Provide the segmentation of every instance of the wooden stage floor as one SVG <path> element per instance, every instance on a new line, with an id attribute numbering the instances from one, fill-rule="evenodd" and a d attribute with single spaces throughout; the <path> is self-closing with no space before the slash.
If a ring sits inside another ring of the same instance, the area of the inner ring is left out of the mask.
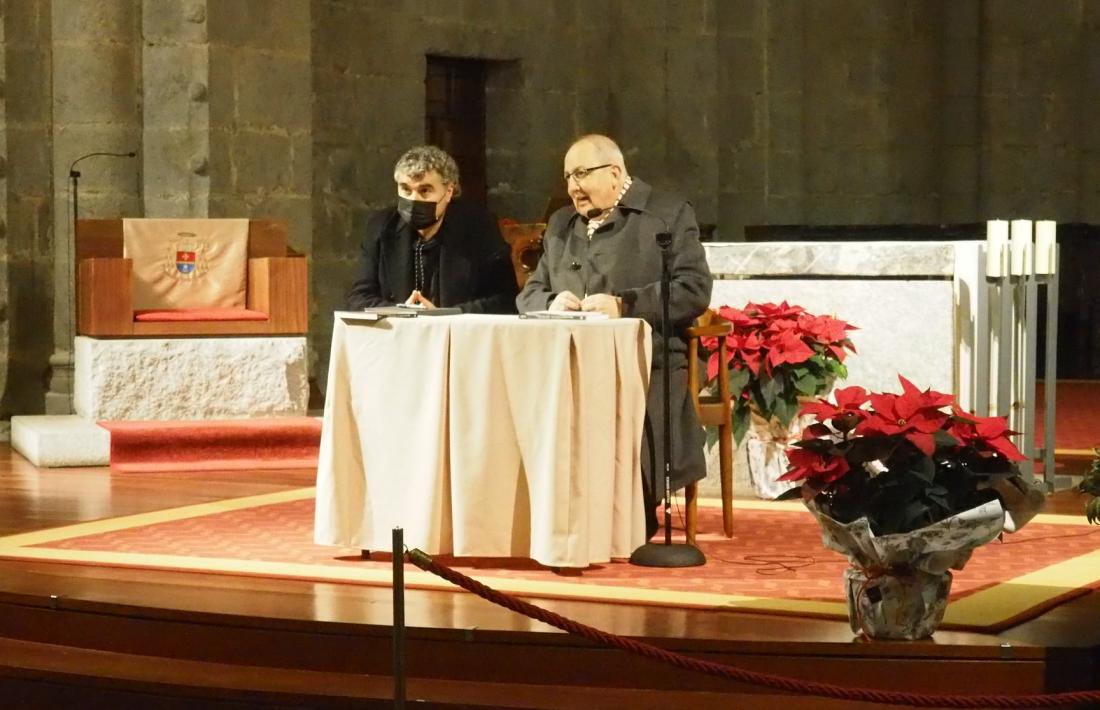
<path id="1" fill-rule="evenodd" d="M 0 691 L 7 707 L 387 707 L 392 687 L 390 637 L 392 591 L 385 589 L 316 582 L 0 560 Z M 538 601 L 550 610 L 605 630 L 706 659 L 799 678 L 856 686 L 929 693 L 1036 693 L 1100 688 L 1100 593 L 1094 591 L 998 635 L 939 631 L 931 641 L 874 644 L 854 639 L 846 623 L 738 613 L 560 601 Z M 406 596 L 408 695 L 426 701 L 417 707 L 618 708 L 694 708 L 733 707 L 848 708 L 885 706 L 789 695 L 685 672 L 618 651 L 599 648 L 467 594 L 410 590 Z M 38 469 L 6 447 L 0 450 L 0 535 L 313 485 L 313 471 L 267 471 L 177 474 L 111 474 L 106 468 Z M 1083 499 L 1069 491 L 1053 496 L 1048 511 L 1080 515 Z"/>

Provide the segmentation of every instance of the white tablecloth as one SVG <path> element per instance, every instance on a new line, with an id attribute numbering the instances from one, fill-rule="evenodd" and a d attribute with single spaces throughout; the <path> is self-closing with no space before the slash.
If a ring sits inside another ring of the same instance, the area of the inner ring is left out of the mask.
<path id="1" fill-rule="evenodd" d="M 392 527 L 402 526 L 406 545 L 429 553 L 492 557 L 529 557 L 547 566 L 582 567 L 628 555 L 645 540 L 639 453 L 651 358 L 650 330 L 643 320 L 629 319 L 579 322 L 476 315 L 355 320 L 356 313 L 336 313 L 317 480 L 316 543 L 390 551 Z"/>

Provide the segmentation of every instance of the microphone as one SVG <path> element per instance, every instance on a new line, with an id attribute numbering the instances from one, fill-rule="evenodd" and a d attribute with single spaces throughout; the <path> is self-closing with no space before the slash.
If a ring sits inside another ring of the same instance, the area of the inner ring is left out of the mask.
<path id="1" fill-rule="evenodd" d="M 71 163 L 69 172 L 71 200 L 71 225 L 72 231 L 70 242 L 75 241 L 76 226 L 79 219 L 79 179 L 82 173 L 75 169 L 78 163 L 88 158 L 100 156 L 124 158 L 135 158 L 138 152 L 132 151 L 125 153 L 101 151 L 96 151 L 80 156 Z"/>
<path id="2" fill-rule="evenodd" d="M 108 152 L 94 152 L 83 155 L 74 160 L 70 166 L 69 178 L 77 178 L 81 177 L 81 173 L 75 170 L 75 166 L 80 162 L 88 158 L 97 156 L 120 157 L 136 157 L 137 151 L 131 151 L 126 153 Z"/>

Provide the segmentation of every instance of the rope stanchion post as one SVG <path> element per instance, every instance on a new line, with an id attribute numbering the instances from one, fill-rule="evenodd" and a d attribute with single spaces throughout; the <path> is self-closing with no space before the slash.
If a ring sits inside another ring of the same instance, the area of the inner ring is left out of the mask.
<path id="1" fill-rule="evenodd" d="M 394 709 L 404 710 L 406 697 L 405 676 L 405 618 L 404 595 L 404 554 L 403 531 L 402 527 L 395 527 L 392 532 L 393 619 L 393 659 Z"/>
<path id="2" fill-rule="evenodd" d="M 751 685 L 776 689 L 797 694 L 874 703 L 943 708 L 1040 708 L 1100 705 L 1100 690 L 1024 695 L 971 695 L 925 694 L 843 686 L 754 671 L 683 655 L 643 642 L 615 635 L 580 623 L 489 587 L 478 581 L 437 562 L 421 550 L 415 549 L 408 552 L 409 561 L 421 569 L 442 578 L 495 604 L 607 647 L 620 649 L 684 669 Z"/>

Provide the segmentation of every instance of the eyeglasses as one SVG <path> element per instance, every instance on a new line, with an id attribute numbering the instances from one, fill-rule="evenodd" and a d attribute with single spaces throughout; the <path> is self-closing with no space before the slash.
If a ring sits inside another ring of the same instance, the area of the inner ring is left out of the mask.
<path id="1" fill-rule="evenodd" d="M 591 173 L 597 170 L 613 166 L 611 164 L 605 164 L 587 168 L 579 167 L 570 172 L 565 174 L 564 178 L 567 183 L 571 178 L 578 182 L 578 183 L 587 177 Z"/>

